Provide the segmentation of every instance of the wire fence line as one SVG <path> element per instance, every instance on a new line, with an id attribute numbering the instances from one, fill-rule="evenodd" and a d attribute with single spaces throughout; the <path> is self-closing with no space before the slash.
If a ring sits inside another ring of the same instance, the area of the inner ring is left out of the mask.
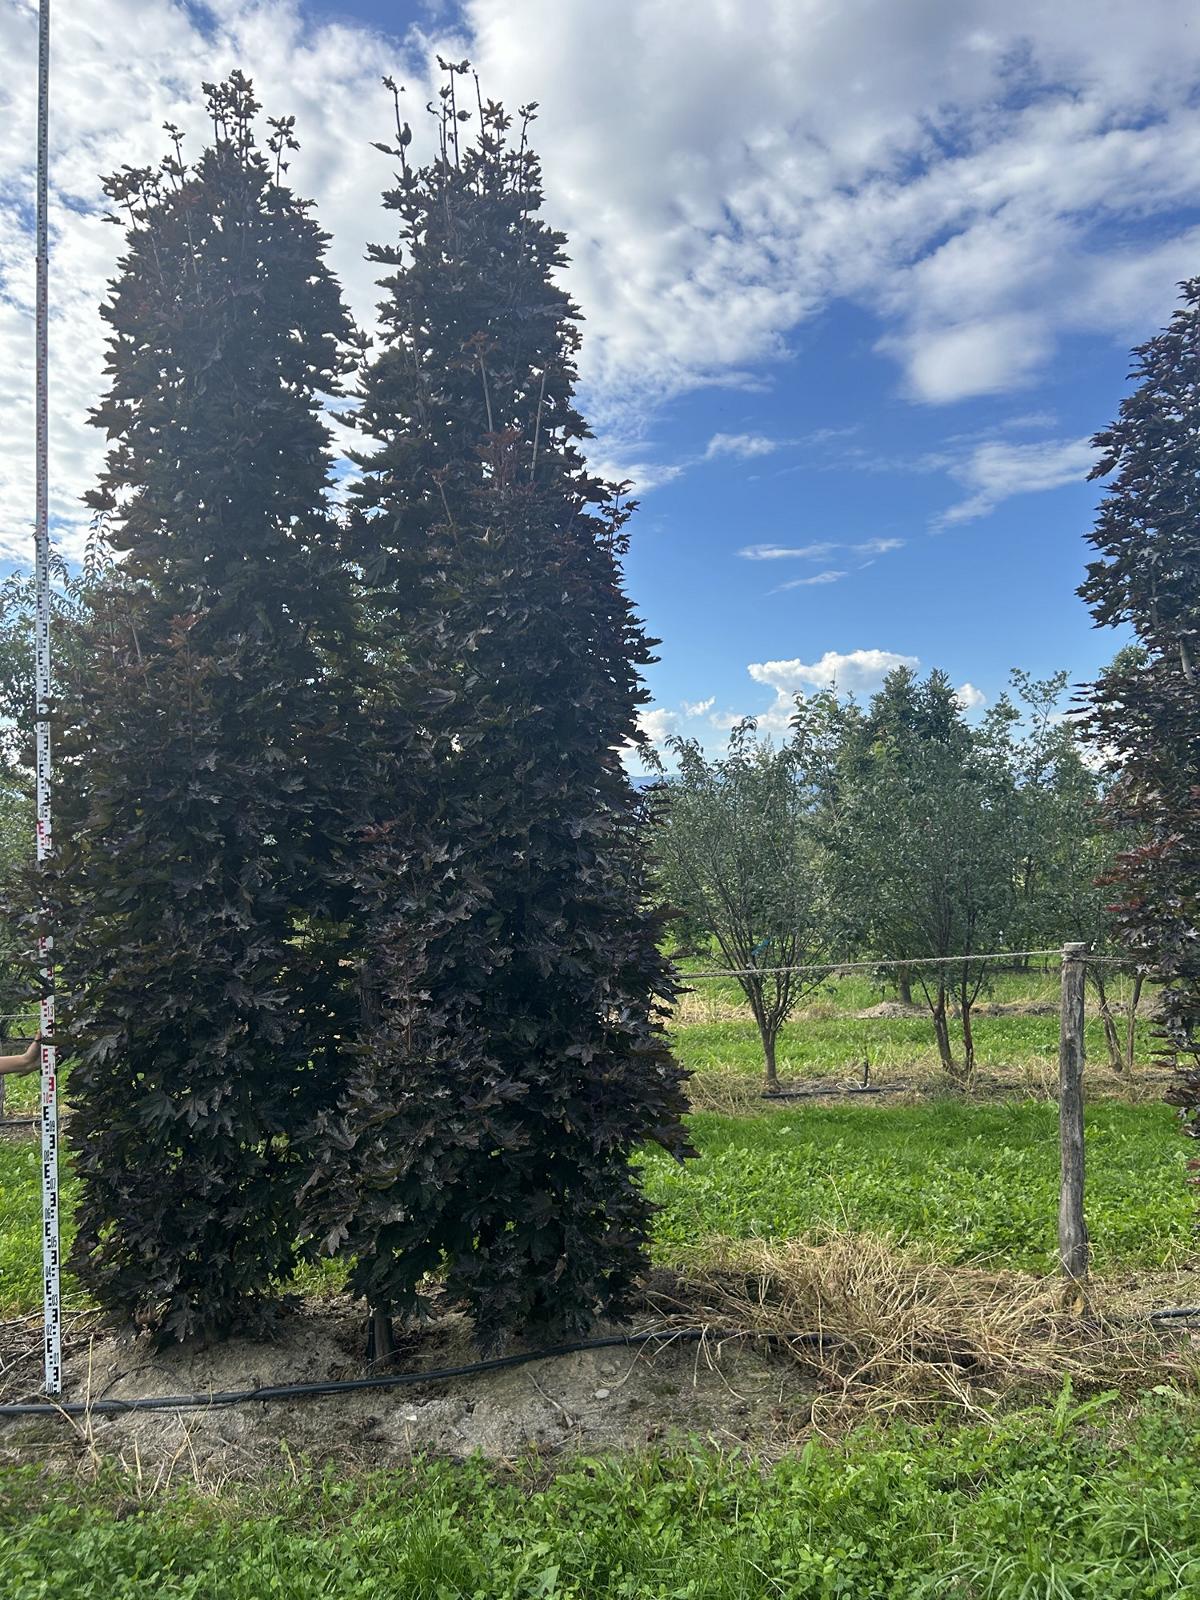
<path id="1" fill-rule="evenodd" d="M 782 975 L 797 973 L 814 973 L 839 974 L 857 971 L 875 971 L 882 967 L 899 968 L 946 967 L 965 962 L 977 963 L 1002 959 L 1019 959 L 1063 955 L 1063 946 L 1050 949 L 972 953 L 920 958 L 879 958 L 865 961 L 837 962 L 787 966 L 714 969 L 680 974 L 686 980 Z M 1085 961 L 1100 959 L 1130 959 L 1126 958 L 1101 958 L 1082 953 L 1076 958 Z"/>

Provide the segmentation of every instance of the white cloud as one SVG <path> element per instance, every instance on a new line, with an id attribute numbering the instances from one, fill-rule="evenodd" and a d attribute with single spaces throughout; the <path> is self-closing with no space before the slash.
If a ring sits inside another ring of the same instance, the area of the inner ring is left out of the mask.
<path id="1" fill-rule="evenodd" d="M 906 540 L 899 538 L 874 538 L 867 541 L 853 545 L 853 549 L 857 554 L 874 557 L 883 554 L 889 553 L 904 547 Z"/>
<path id="2" fill-rule="evenodd" d="M 764 456 L 773 453 L 779 446 L 779 442 L 759 434 L 735 434 L 717 433 L 710 439 L 705 451 L 705 459 L 729 456 L 745 459 Z"/>
<path id="3" fill-rule="evenodd" d="M 787 559 L 820 559 L 843 547 L 839 544 L 831 542 L 818 542 L 802 546 L 790 547 L 773 544 L 757 544 L 745 547 L 738 552 L 742 558 L 757 561 Z"/>
<path id="4" fill-rule="evenodd" d="M 980 708 L 987 703 L 987 696 L 975 686 L 968 681 L 963 683 L 956 692 L 956 697 L 960 706 L 965 710 L 972 710 Z"/>
<path id="5" fill-rule="evenodd" d="M 749 664 L 747 669 L 752 679 L 776 690 L 777 694 L 791 697 L 796 694 L 833 687 L 844 693 L 862 693 L 878 688 L 887 674 L 899 666 L 915 668 L 920 664 L 917 657 L 879 649 L 857 649 L 846 653 L 828 651 L 815 662 L 807 663 L 798 658 Z"/>
<path id="6" fill-rule="evenodd" d="M 682 701 L 682 708 L 685 715 L 689 717 L 698 717 L 710 712 L 716 701 L 715 695 L 695 702 Z"/>
<path id="7" fill-rule="evenodd" d="M 874 557 L 903 548 L 906 541 L 899 538 L 873 538 L 859 543 L 848 543 L 829 541 L 816 542 L 800 546 L 786 546 L 770 543 L 762 543 L 743 547 L 738 553 L 743 559 L 758 561 L 805 559 L 823 559 L 840 550 L 848 550 L 859 556 Z M 814 582 L 823 580 L 805 579 L 796 582 Z"/>
<path id="8" fill-rule="evenodd" d="M 197 157 L 208 134 L 199 85 L 241 65 L 250 73 L 268 114 L 295 114 L 301 146 L 288 174 L 300 193 L 317 197 L 319 221 L 334 237 L 331 256 L 353 310 L 368 326 L 373 320 L 376 269 L 363 260 L 365 241 L 388 230 L 377 196 L 391 175 L 388 161 L 369 147 L 386 132 L 388 109 L 378 78 L 397 66 L 398 47 L 370 29 L 303 21 L 294 5 L 248 0 L 215 0 L 201 25 L 199 8 L 140 0 L 89 0 L 89 5 L 60 8 L 52 30 L 51 183 L 50 469 L 51 509 L 64 550 L 77 554 L 86 520 L 78 498 L 95 478 L 105 445 L 85 416 L 102 391 L 105 333 L 97 310 L 122 245 L 122 232 L 100 220 L 108 207 L 97 176 L 122 166 L 154 163 L 165 149 L 164 120 L 176 121 L 187 133 L 185 152 Z M 9 511 L 0 533 L 0 555 L 28 560 L 32 517 L 33 253 L 30 229 L 37 22 L 32 0 L 0 7 L 0 54 L 7 62 L 5 115 L 0 121 L 0 405 L 7 422 L 0 444 L 0 501 Z M 408 80 L 418 105 L 424 100 L 422 62 L 409 60 Z"/>
<path id="9" fill-rule="evenodd" d="M 801 587 L 830 584 L 839 581 L 847 576 L 846 570 L 828 569 L 813 575 L 790 580 L 778 586 L 770 593 L 776 593 Z"/>
<path id="10" fill-rule="evenodd" d="M 958 524 L 985 516 L 1004 500 L 1019 494 L 1044 491 L 1084 481 L 1096 458 L 1092 444 L 1087 438 L 1071 440 L 1048 440 L 1019 445 L 993 439 L 977 446 L 962 461 L 951 467 L 952 474 L 972 493 L 951 507 L 938 518 L 938 526 Z"/>
<path id="11" fill-rule="evenodd" d="M 1169 315 L 1191 246 L 1181 220 L 1200 197 L 1200 127 L 1191 101 L 1200 65 L 1200 37 L 1186 0 L 1095 0 L 1048 7 L 1043 0 L 963 0 L 913 7 L 872 0 L 840 9 L 805 0 L 760 0 L 751 30 L 729 0 L 608 0 L 602 8 L 526 0 L 516 29 L 509 0 L 469 0 L 467 11 L 489 80 L 513 101 L 533 93 L 542 101 L 547 171 L 559 215 L 571 231 L 577 285 L 592 322 L 585 374 L 612 411 L 715 381 L 786 352 L 789 330 L 840 295 L 859 300 L 885 319 L 885 340 L 915 398 L 936 401 L 1018 387 L 1050 360 L 1063 333 L 1096 330 L 1124 341 Z M 1150 221 L 1164 244 L 1144 266 L 1128 230 Z"/>
<path id="12" fill-rule="evenodd" d="M 809 663 L 798 658 L 748 664 L 748 673 L 755 682 L 773 690 L 775 699 L 763 710 L 752 712 L 761 733 L 785 736 L 789 730 L 797 696 L 832 687 L 842 693 L 865 693 L 878 688 L 889 670 L 905 665 L 915 668 L 920 664 L 917 657 L 879 649 L 858 649 L 848 652 L 827 651 L 819 660 Z M 747 713 L 727 711 L 712 714 L 708 720 L 717 731 L 727 731 Z"/>
<path id="13" fill-rule="evenodd" d="M 103 331 L 94 311 L 121 244 L 118 230 L 103 226 L 97 173 L 156 159 L 166 118 L 185 126 L 193 152 L 206 133 L 197 85 L 240 64 L 253 76 L 268 111 L 295 114 L 302 144 L 290 174 L 334 238 L 333 259 L 356 315 L 369 327 L 376 294 L 363 246 L 390 228 L 377 200 L 391 167 L 369 144 L 387 133 L 389 110 L 377 79 L 390 70 L 406 83 L 418 149 L 430 147 L 424 114 L 434 50 L 473 56 L 488 94 L 542 106 L 534 134 L 545 163 L 548 217 L 570 235 L 569 285 L 588 318 L 581 367 L 598 460 L 605 456 L 645 486 L 679 474 L 645 451 L 647 420 L 662 399 L 707 385 L 761 387 L 762 363 L 788 356 L 791 331 L 840 296 L 869 307 L 913 397 L 932 403 L 1022 386 L 1050 361 L 1063 335 L 1095 331 L 1126 343 L 1164 321 L 1200 252 L 1200 124 L 1192 101 L 1200 69 L 1200 35 L 1187 0 L 1101 0 L 1048 7 L 1043 0 L 962 0 L 915 7 L 874 0 L 839 9 L 807 0 L 760 0 L 752 30 L 729 0 L 607 0 L 603 6 L 522 0 L 466 0 L 459 29 L 433 19 L 401 41 L 348 21 L 320 22 L 293 0 L 214 0 L 205 8 L 164 0 L 95 0 L 59 11 L 54 28 L 52 423 L 53 514 L 80 522 L 77 497 L 94 475 L 103 445 L 82 420 L 102 387 Z M 29 233 L 36 22 L 33 0 L 13 0 L 0 10 L 0 53 L 10 65 L 0 142 L 0 501 L 9 509 L 0 549 L 25 550 L 31 513 L 32 252 Z M 758 433 L 715 435 L 714 454 L 752 460 L 777 443 Z M 971 483 L 967 507 L 997 502 Z"/>
<path id="14" fill-rule="evenodd" d="M 649 707 L 639 713 L 638 724 L 641 731 L 651 743 L 657 746 L 663 744 L 667 738 L 675 730 L 676 714 L 668 709 L 660 707 Z"/>

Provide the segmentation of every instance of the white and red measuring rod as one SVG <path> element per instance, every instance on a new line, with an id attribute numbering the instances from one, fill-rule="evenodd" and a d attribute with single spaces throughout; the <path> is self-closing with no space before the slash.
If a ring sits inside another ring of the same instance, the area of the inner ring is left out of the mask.
<path id="1" fill-rule="evenodd" d="M 35 389 L 36 479 L 35 582 L 36 853 L 39 866 L 45 865 L 52 852 L 50 708 L 50 584 L 48 502 L 48 162 L 49 0 L 39 0 L 37 132 Z M 42 984 L 40 1011 L 41 1059 L 42 1239 L 44 1292 L 44 1387 L 50 1396 L 61 1393 L 61 1287 L 58 1158 L 58 1125 L 53 946 L 44 909 L 38 949 Z"/>

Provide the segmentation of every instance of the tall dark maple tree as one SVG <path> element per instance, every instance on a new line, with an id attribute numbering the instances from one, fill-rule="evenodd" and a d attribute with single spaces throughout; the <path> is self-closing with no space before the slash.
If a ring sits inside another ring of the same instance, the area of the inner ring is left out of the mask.
<path id="1" fill-rule="evenodd" d="M 92 418 L 112 442 L 93 502 L 121 559 L 94 597 L 79 667 L 63 694 L 56 902 L 73 1067 L 71 1136 L 81 1191 L 72 1268 L 98 1303 L 171 1337 L 257 1331 L 271 1322 L 278 1286 L 293 1266 L 304 1130 L 340 1094 L 341 1048 L 357 1006 L 344 962 L 350 914 L 343 843 L 355 830 L 352 752 L 354 613 L 329 499 L 330 456 L 320 397 L 337 389 L 352 332 L 312 209 L 283 182 L 284 156 L 295 145 L 290 118 L 273 122 L 267 151 L 256 145 L 253 86 L 240 73 L 205 89 L 213 140 L 192 166 L 172 128 L 172 153 L 155 169 L 125 169 L 105 184 L 127 228 L 126 250 L 102 313 L 110 327 L 107 394 Z"/>
<path id="2" fill-rule="evenodd" d="M 1118 419 L 1093 441 L 1102 454 L 1092 476 L 1112 478 L 1088 541 L 1098 553 L 1080 590 L 1099 624 L 1132 626 L 1141 649 L 1123 651 L 1092 691 L 1088 730 L 1115 770 L 1110 810 L 1139 842 L 1118 856 L 1113 889 L 1119 933 L 1144 974 L 1163 984 L 1158 1010 L 1163 1051 L 1179 1067 L 1181 1077 L 1169 1097 L 1182 1108 L 1188 1132 L 1200 1137 L 1200 278 L 1181 285 L 1182 303 L 1167 328 L 1134 351 L 1134 389 L 1121 403 Z"/>
<path id="3" fill-rule="evenodd" d="M 622 747 L 635 740 L 651 646 L 621 585 L 630 503 L 589 471 L 579 448 L 589 431 L 574 401 L 580 315 L 559 281 L 567 240 L 542 219 L 541 169 L 527 137 L 535 107 L 522 108 L 518 124 L 470 85 L 467 63 L 451 64 L 441 97 L 440 151 L 429 165 L 411 166 L 397 99 L 396 183 L 383 199 L 398 235 L 370 253 L 385 268 L 381 346 L 363 376 L 355 420 L 366 441 L 353 503 L 352 538 L 383 640 L 396 640 L 390 691 L 395 781 L 374 786 L 392 797 L 375 818 L 371 930 L 377 1025 L 340 1117 L 331 1123 L 310 1194 L 314 1227 L 352 1258 L 352 1283 L 384 1321 L 418 1303 L 421 1274 L 443 1263 L 448 1290 L 467 1301 L 484 1344 L 521 1329 L 568 1334 L 625 1309 L 644 1258 L 651 1211 L 629 1158 L 648 1138 L 684 1154 L 682 1075 L 670 1056 L 662 1023 L 673 985 L 646 897 L 644 849 L 648 818 L 622 764 Z"/>

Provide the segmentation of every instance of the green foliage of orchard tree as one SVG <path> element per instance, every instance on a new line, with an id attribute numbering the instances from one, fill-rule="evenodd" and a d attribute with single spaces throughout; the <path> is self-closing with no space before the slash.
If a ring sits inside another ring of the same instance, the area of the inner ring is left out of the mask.
<path id="1" fill-rule="evenodd" d="M 73 1270 L 99 1304 L 173 1338 L 259 1330 L 270 1323 L 276 1287 L 293 1266 L 303 1131 L 338 1092 L 337 1042 L 349 1023 L 338 932 L 349 910 L 336 840 L 350 836 L 349 691 L 340 667 L 352 621 L 328 499 L 330 461 L 319 397 L 336 390 L 350 328 L 311 208 L 282 184 L 282 153 L 294 146 L 290 119 L 272 123 L 271 159 L 255 145 L 252 85 L 237 74 L 205 89 L 214 137 L 195 165 L 186 165 L 175 129 L 172 154 L 156 169 L 124 169 L 105 185 L 127 223 L 126 248 L 107 305 L 109 390 L 92 418 L 112 442 L 93 501 L 124 559 L 98 591 L 66 659 L 75 662 L 60 715 L 56 905 L 73 1067 L 71 1135 L 81 1190 Z"/>
<path id="2" fill-rule="evenodd" d="M 1002 705 L 977 728 L 969 726 L 948 677 L 935 670 L 923 682 L 906 666 L 891 672 L 867 709 L 826 696 L 822 704 L 824 761 L 822 833 L 829 853 L 832 893 L 854 926 L 860 946 L 880 956 L 912 962 L 911 974 L 932 1014 L 940 1058 L 947 1072 L 960 1078 L 975 1065 L 970 1011 L 986 978 L 986 964 L 973 957 L 996 949 L 1011 926 L 1016 902 L 1014 872 L 1020 815 L 1006 750 L 1012 709 Z M 951 1005 L 960 1009 L 964 1062 L 957 1063 L 951 1039 Z M 797 737 L 813 739 L 812 713 L 798 710 Z"/>
<path id="3" fill-rule="evenodd" d="M 1118 820 L 1135 831 L 1139 842 L 1119 855 L 1116 887 L 1120 936 L 1145 973 L 1165 985 L 1158 1008 L 1166 1053 L 1177 1061 L 1183 1074 L 1174 1095 L 1192 1136 L 1200 1136 L 1200 410 L 1200 278 L 1181 285 L 1182 303 L 1166 329 L 1135 350 L 1134 390 L 1122 400 L 1117 420 L 1094 440 L 1102 455 L 1091 476 L 1111 479 L 1088 541 L 1098 554 L 1080 590 L 1098 624 L 1132 626 L 1142 651 L 1118 661 L 1092 688 L 1088 732 L 1116 774 L 1108 803 Z"/>
<path id="4" fill-rule="evenodd" d="M 35 856 L 34 755 L 34 627 L 37 590 L 32 572 L 17 568 L 0 582 L 0 907 L 0 1014 L 29 1010 L 30 978 L 21 918 L 27 902 L 26 887 Z M 80 569 L 72 569 L 55 550 L 51 552 L 50 575 L 51 628 L 56 657 L 79 638 L 78 624 L 86 612 L 87 597 L 107 565 L 98 527 L 93 528 Z M 63 677 L 63 662 L 56 660 L 56 677 Z"/>
<path id="5" fill-rule="evenodd" d="M 779 1031 L 802 997 L 820 985 L 826 973 L 780 970 L 829 962 L 833 920 L 819 848 L 811 826 L 814 796 L 795 749 L 755 738 L 756 724 L 749 718 L 733 728 L 725 754 L 709 758 L 696 740 L 673 738 L 667 742 L 679 769 L 664 780 L 664 816 L 657 842 L 661 888 L 675 908 L 710 933 L 747 998 L 762 1040 L 767 1091 L 778 1090 L 777 1045 Z"/>
<path id="6" fill-rule="evenodd" d="M 1042 948 L 1080 940 L 1101 955 L 1117 955 L 1116 925 L 1109 906 L 1113 896 L 1110 883 L 1121 840 L 1103 811 L 1103 787 L 1098 771 L 1083 760 L 1078 715 L 1064 714 L 1061 706 L 1068 679 L 1064 671 L 1041 681 L 1018 669 L 1011 676 L 1019 718 L 1010 728 L 1010 762 L 1017 798 L 1016 904 L 1010 942 L 1020 948 Z M 1141 978 L 1134 979 L 1122 1030 L 1110 992 L 1113 969 L 1097 962 L 1087 968 L 1087 982 L 1097 998 L 1111 1068 L 1119 1072 L 1132 1069 L 1133 1026 L 1141 991 Z"/>
<path id="7" fill-rule="evenodd" d="M 621 586 L 629 505 L 588 471 L 579 447 L 589 433 L 574 401 L 580 316 L 558 281 L 567 241 L 541 218 L 541 170 L 527 138 L 534 107 L 523 108 L 517 132 L 499 104 L 460 100 L 468 65 L 448 67 L 436 160 L 413 167 L 397 101 L 396 182 L 384 199 L 397 233 L 370 253 L 386 270 L 380 347 L 363 375 L 355 419 L 366 440 L 353 507 L 353 542 L 393 675 L 385 713 L 395 732 L 393 783 L 382 750 L 372 858 L 360 885 L 370 906 L 372 1048 L 359 1059 L 341 1115 L 329 1122 L 309 1196 L 314 1232 L 352 1257 L 351 1282 L 385 1324 L 391 1311 L 415 1306 L 422 1272 L 444 1260 L 448 1290 L 466 1300 L 485 1344 L 519 1329 L 569 1334 L 626 1307 L 645 1256 L 651 1211 L 629 1157 L 648 1138 L 683 1154 L 681 1074 L 669 1055 L 662 1018 L 674 991 L 643 881 L 646 816 L 619 754 L 635 734 L 650 646 Z"/>

